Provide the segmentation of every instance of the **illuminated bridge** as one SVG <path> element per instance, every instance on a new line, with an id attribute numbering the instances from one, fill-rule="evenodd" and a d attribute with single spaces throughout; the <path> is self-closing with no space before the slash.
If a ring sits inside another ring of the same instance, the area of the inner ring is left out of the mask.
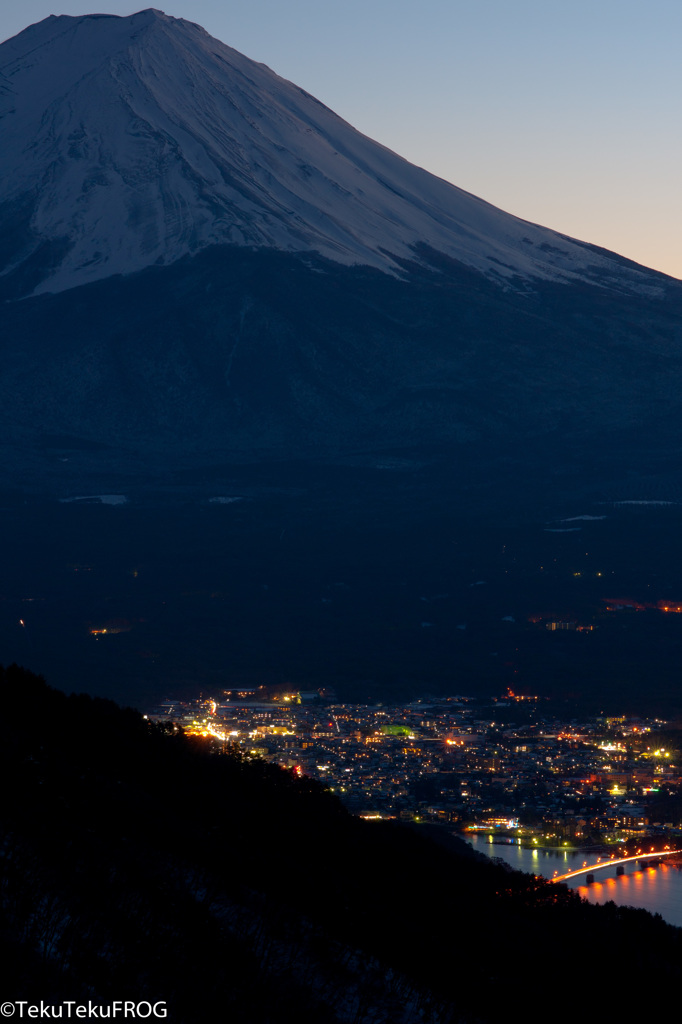
<path id="1" fill-rule="evenodd" d="M 598 870 L 614 866 L 618 866 L 638 861 L 643 862 L 643 866 L 647 866 L 650 861 L 658 861 L 663 858 L 671 857 L 682 853 L 682 849 L 656 851 L 652 849 L 647 853 L 640 850 L 635 854 L 627 857 L 606 859 L 599 859 L 596 863 L 589 865 L 584 864 L 580 869 L 571 871 L 561 875 L 554 875 L 550 880 L 554 882 L 562 882 L 584 874 L 591 874 Z"/>

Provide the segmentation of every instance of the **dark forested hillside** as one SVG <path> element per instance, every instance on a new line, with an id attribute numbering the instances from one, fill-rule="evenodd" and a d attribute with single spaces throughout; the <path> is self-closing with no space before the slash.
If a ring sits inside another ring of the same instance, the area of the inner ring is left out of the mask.
<path id="1" fill-rule="evenodd" d="M 2 671 L 4 800 L 2 812 L 1 949 L 12 989 L 4 998 L 36 1001 L 142 999 L 167 1002 L 169 1019 L 178 1022 L 208 1021 L 219 1006 L 221 1019 L 235 1021 L 396 1022 L 491 1021 L 517 998 L 531 999 L 558 1020 L 566 1009 L 560 992 L 584 983 L 597 950 L 601 973 L 614 980 L 626 967 L 642 978 L 654 971 L 659 992 L 681 982 L 682 933 L 645 912 L 584 904 L 575 892 L 481 861 L 452 837 L 438 844 L 408 828 L 357 820 L 315 782 L 233 752 L 211 751 L 170 728 L 151 724 L 135 712 L 87 696 L 65 696 L 25 670 L 14 667 Z M 648 992 L 614 983 L 600 989 L 599 1008 L 646 1007 Z"/>

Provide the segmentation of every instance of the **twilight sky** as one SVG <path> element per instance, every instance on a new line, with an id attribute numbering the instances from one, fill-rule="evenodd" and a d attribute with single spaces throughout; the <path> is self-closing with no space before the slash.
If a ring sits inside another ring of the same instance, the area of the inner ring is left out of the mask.
<path id="1" fill-rule="evenodd" d="M 613 250 L 639 262 L 682 278 L 682 143 L 680 109 L 682 97 L 682 4 L 675 0 L 547 0 L 420 0 L 407 0 L 155 0 L 166 14 L 198 22 L 211 34 L 306 89 L 363 132 L 434 173 L 516 215 Z M 51 14 L 111 13 L 126 16 L 152 4 L 127 0 L 26 0 L 16 5 L 4 0 L 0 14 L 0 40 Z"/>

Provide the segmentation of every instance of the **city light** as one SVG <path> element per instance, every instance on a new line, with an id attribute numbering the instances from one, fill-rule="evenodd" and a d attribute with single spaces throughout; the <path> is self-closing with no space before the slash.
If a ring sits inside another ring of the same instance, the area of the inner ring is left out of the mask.
<path id="1" fill-rule="evenodd" d="M 649 804 L 662 788 L 674 794 L 679 788 L 679 775 L 664 744 L 651 741 L 651 749 L 643 750 L 643 737 L 667 724 L 656 720 L 628 720 L 625 715 L 567 723 L 554 721 L 533 698 L 529 724 L 510 726 L 500 713 L 509 703 L 510 694 L 489 703 L 457 697 L 379 707 L 322 702 L 319 698 L 285 701 L 297 691 L 273 694 L 227 689 L 220 698 L 165 702 L 150 719 L 168 721 L 170 711 L 176 726 L 213 744 L 217 754 L 235 750 L 312 778 L 339 795 L 349 810 L 358 815 L 367 813 L 437 823 L 471 835 L 486 833 L 493 843 L 567 852 L 589 846 L 602 848 L 597 864 L 626 862 L 608 849 L 635 835 L 640 838 L 638 857 L 649 838 Z M 675 850 L 680 844 L 671 838 L 670 823 L 657 831 Z M 623 732 L 634 737 L 625 742 Z"/>

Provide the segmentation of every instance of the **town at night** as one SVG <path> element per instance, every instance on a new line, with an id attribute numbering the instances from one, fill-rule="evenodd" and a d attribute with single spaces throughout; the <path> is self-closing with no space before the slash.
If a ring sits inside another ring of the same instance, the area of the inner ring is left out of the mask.
<path id="1" fill-rule="evenodd" d="M 656 851 L 682 841 L 682 804 L 679 735 L 671 735 L 667 721 L 620 716 L 561 720 L 551 713 L 548 700 L 535 697 L 473 698 L 464 697 L 426 698 L 403 705 L 351 705 L 334 703 L 318 692 L 280 692 L 270 697 L 265 686 L 260 692 L 228 691 L 218 700 L 168 701 L 149 715 L 156 721 L 173 721 L 190 735 L 203 736 L 218 753 L 227 746 L 319 780 L 359 816 L 440 823 L 463 831 L 481 831 L 500 841 L 544 848 L 580 848 L 618 851 L 621 844 L 653 842 Z"/>

